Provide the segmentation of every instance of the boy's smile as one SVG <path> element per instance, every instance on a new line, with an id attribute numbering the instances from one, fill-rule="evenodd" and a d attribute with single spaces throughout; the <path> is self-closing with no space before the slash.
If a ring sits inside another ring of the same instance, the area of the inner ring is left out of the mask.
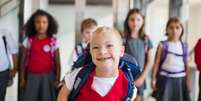
<path id="1" fill-rule="evenodd" d="M 98 32 L 96 31 L 92 36 L 90 51 L 92 56 L 93 61 L 96 66 L 96 68 L 98 68 L 104 71 L 105 69 L 105 71 L 109 70 L 113 70 L 113 69 L 118 67 L 120 57 L 122 56 L 124 52 L 124 48 L 121 42 L 120 34 L 119 37 L 117 32 L 117 34 L 108 29 L 110 31 L 102 31 Z"/>

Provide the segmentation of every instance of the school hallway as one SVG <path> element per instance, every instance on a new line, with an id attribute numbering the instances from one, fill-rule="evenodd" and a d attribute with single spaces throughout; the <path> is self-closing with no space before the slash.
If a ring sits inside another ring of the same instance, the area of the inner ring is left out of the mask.
<path id="1" fill-rule="evenodd" d="M 57 35 L 60 52 L 61 74 L 61 79 L 63 79 L 64 75 L 71 70 L 71 66 L 73 63 L 73 52 L 75 45 L 81 42 L 80 25 L 83 19 L 88 18 L 93 18 L 98 22 L 98 26 L 106 26 L 113 27 L 117 28 L 120 32 L 124 32 L 124 22 L 129 9 L 134 8 L 139 8 L 145 16 L 145 30 L 151 41 L 153 45 L 153 48 L 151 52 L 152 61 L 146 80 L 147 89 L 144 92 L 144 101 L 155 101 L 155 99 L 151 96 L 152 92 L 151 83 L 151 73 L 155 56 L 156 51 L 158 45 L 161 40 L 166 40 L 167 38 L 165 34 L 166 32 L 166 24 L 169 18 L 174 16 L 178 16 L 181 20 L 184 26 L 184 34 L 182 40 L 188 44 L 188 60 L 190 64 L 191 82 L 191 86 L 192 90 L 190 96 L 192 101 L 198 101 L 199 83 L 199 72 L 194 61 L 194 47 L 200 37 L 201 39 L 201 0 L 0 0 L 0 29 L 6 29 L 11 32 L 14 39 L 18 46 L 22 48 L 22 43 L 25 38 L 23 26 L 27 21 L 33 12 L 34 12 L 38 9 L 42 9 L 48 12 L 55 17 L 58 22 L 59 26 L 58 34 Z M 19 92 L 19 71 L 14 79 L 13 85 L 7 89 L 6 97 L 6 101 L 22 101 Z M 19 49 L 19 60 L 21 56 L 20 52 L 21 52 L 20 48 Z"/>

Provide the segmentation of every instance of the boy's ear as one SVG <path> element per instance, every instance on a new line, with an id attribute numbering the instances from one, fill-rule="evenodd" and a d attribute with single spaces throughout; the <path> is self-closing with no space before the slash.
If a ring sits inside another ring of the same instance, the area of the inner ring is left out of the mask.
<path id="1" fill-rule="evenodd" d="M 121 56 L 120 54 L 121 58 L 124 54 L 125 50 L 125 46 L 123 44 L 121 47 Z"/>

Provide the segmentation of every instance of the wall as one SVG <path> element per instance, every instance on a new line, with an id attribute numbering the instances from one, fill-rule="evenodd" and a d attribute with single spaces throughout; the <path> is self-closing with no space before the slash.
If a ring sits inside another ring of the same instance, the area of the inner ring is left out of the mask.
<path id="1" fill-rule="evenodd" d="M 59 28 L 58 37 L 60 45 L 61 60 L 62 70 L 62 78 L 66 72 L 69 71 L 72 63 L 72 52 L 74 47 L 75 41 L 75 7 L 72 5 L 49 5 L 47 9 L 47 11 L 51 13 L 57 20 L 59 24 Z M 103 25 L 111 26 L 113 25 L 112 14 L 112 6 L 87 6 L 85 9 L 85 18 L 91 17 L 97 20 L 97 21 L 100 26 Z"/>

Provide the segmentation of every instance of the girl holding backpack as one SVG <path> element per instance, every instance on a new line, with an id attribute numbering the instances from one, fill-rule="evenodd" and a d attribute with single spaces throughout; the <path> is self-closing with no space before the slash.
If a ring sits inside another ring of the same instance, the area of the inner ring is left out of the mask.
<path id="1" fill-rule="evenodd" d="M 190 89 L 190 84 L 189 86 L 190 81 L 189 72 L 189 68 L 187 58 L 187 48 L 186 43 L 182 42 L 181 38 L 184 32 L 184 29 L 182 24 L 178 18 L 177 17 L 173 17 L 168 20 L 166 27 L 166 31 L 168 39 L 165 41 L 161 41 L 161 42 L 158 47 L 156 55 L 155 62 L 152 73 L 151 80 L 151 86 L 154 91 L 156 100 L 159 101 L 190 101 L 189 93 Z"/>

